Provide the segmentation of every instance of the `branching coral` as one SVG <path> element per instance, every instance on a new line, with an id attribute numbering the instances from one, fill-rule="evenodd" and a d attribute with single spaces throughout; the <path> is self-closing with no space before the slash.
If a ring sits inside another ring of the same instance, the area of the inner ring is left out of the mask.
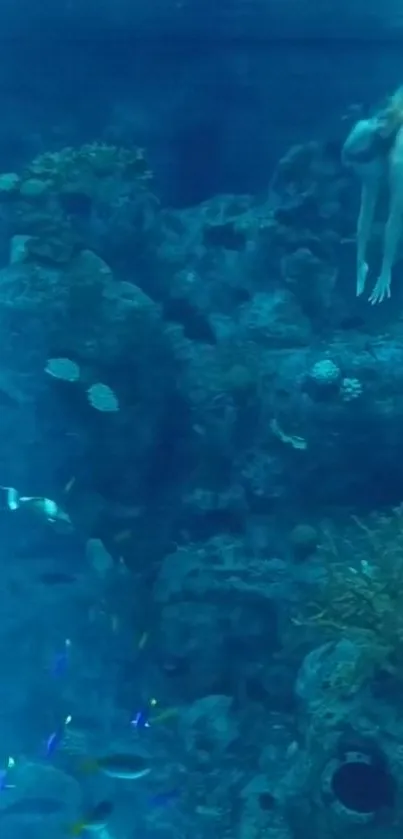
<path id="1" fill-rule="evenodd" d="M 337 531 L 325 529 L 318 556 L 323 561 L 324 575 L 313 600 L 295 622 L 320 628 L 333 638 L 347 638 L 355 642 L 360 651 L 360 668 L 363 680 L 378 669 L 387 671 L 397 678 L 403 679 L 403 506 L 391 512 L 391 516 L 375 515 L 364 521 L 355 518 L 348 527 Z M 358 676 L 353 673 L 348 677 L 354 680 Z"/>
<path id="2" fill-rule="evenodd" d="M 10 174 L 0 176 L 0 200 L 7 203 L 12 213 L 10 226 L 14 233 L 27 237 L 24 251 L 26 259 L 55 265 L 68 264 L 77 253 L 89 243 L 85 241 L 85 224 L 95 206 L 111 208 L 121 205 L 146 192 L 152 177 L 143 150 L 138 148 L 128 149 L 96 142 L 75 148 L 69 147 L 40 155 L 28 164 L 20 175 Z"/>
<path id="3" fill-rule="evenodd" d="M 59 191 L 75 191 L 92 197 L 100 180 L 110 177 L 116 178 L 120 177 L 128 180 L 134 178 L 138 181 L 148 181 L 151 175 L 142 149 L 136 148 L 130 150 L 115 146 L 94 142 L 77 148 L 67 147 L 59 151 L 44 153 L 33 160 L 23 174 L 22 182 L 39 180 L 48 184 L 49 188 Z"/>

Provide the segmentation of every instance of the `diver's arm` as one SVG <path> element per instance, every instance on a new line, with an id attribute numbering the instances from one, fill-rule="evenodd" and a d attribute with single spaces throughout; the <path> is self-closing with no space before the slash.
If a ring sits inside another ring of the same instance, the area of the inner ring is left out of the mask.
<path id="1" fill-rule="evenodd" d="M 390 198 L 389 213 L 385 228 L 381 273 L 370 298 L 370 303 L 382 302 L 385 298 L 390 297 L 390 290 L 392 275 L 392 269 L 396 259 L 403 230 L 403 128 L 401 128 L 397 135 L 395 143 L 389 158 L 389 184 Z"/>
<path id="2" fill-rule="evenodd" d="M 367 251 L 374 219 L 376 206 L 379 194 L 382 177 L 382 172 L 377 163 L 376 166 L 366 167 L 359 167 L 359 173 L 362 179 L 361 200 L 360 208 L 357 226 L 357 267 L 356 290 L 357 296 L 361 295 L 364 291 L 368 269 L 366 258 Z"/>

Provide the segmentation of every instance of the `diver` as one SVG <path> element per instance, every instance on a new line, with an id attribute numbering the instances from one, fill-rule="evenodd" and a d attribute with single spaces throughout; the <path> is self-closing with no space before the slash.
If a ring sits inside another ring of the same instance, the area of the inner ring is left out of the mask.
<path id="1" fill-rule="evenodd" d="M 400 87 L 390 99 L 386 107 L 371 117 L 357 121 L 344 143 L 342 154 L 343 162 L 353 168 L 362 181 L 360 209 L 357 226 L 357 243 L 356 292 L 358 296 L 364 293 L 368 271 L 366 256 L 379 197 L 381 189 L 386 185 L 389 192 L 389 210 L 384 232 L 382 261 L 380 275 L 369 298 L 372 305 L 390 297 L 391 291 L 392 270 L 397 256 L 401 235 L 403 231 L 403 87 Z"/>

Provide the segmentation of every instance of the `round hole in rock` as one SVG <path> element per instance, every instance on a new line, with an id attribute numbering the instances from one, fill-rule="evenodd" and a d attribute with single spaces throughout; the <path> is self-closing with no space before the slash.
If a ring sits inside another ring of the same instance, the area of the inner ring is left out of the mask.
<path id="1" fill-rule="evenodd" d="M 332 779 L 332 790 L 337 800 L 345 807 L 354 812 L 362 814 L 369 814 L 374 813 L 384 808 L 390 808 L 394 806 L 395 800 L 395 783 L 393 778 L 384 767 L 370 762 L 352 761 L 343 764 L 337 768 Z"/>

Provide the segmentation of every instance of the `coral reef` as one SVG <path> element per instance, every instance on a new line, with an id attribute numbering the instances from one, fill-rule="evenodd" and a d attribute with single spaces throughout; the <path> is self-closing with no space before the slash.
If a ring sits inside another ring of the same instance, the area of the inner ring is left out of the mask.
<path id="1" fill-rule="evenodd" d="M 355 519 L 349 527 L 326 530 L 316 556 L 324 577 L 318 584 L 317 600 L 305 605 L 307 623 L 322 629 L 337 639 L 343 638 L 355 644 L 359 650 L 359 660 L 337 666 L 330 676 L 329 685 L 331 689 L 356 690 L 365 679 L 374 678 L 378 671 L 385 671 L 400 681 L 403 677 L 403 508 L 396 508 L 390 515 L 374 514 L 366 520 Z"/>
<path id="2" fill-rule="evenodd" d="M 117 204 L 129 201 L 134 190 L 146 189 L 152 178 L 142 149 L 136 148 L 132 150 L 95 142 L 77 148 L 67 147 L 55 152 L 44 153 L 31 161 L 20 174 L 10 173 L 3 175 L 0 180 L 0 200 L 8 202 L 11 214 L 10 225 L 15 234 L 26 237 L 22 258 L 50 265 L 67 265 L 81 249 L 88 245 L 90 220 L 97 206 Z"/>
<path id="3" fill-rule="evenodd" d="M 142 153 L 100 143 L 43 155 L 17 173 L 0 176 L 0 330 L 2 341 L 0 440 L 0 533 L 6 553 L 0 595 L 6 661 L 14 649 L 8 677 L 19 685 L 18 695 L 4 691 L 2 735 L 5 753 L 17 757 L 16 772 L 39 779 L 40 744 L 53 733 L 62 741 L 47 765 L 71 783 L 72 811 L 78 787 L 86 801 L 112 796 L 117 806 L 110 834 L 123 839 L 134 829 L 170 837 L 195 831 L 200 839 L 210 834 L 294 839 L 351 832 L 396 839 L 401 831 L 402 772 L 400 705 L 403 669 L 403 513 L 400 507 L 403 403 L 403 356 L 399 310 L 370 311 L 352 296 L 354 189 L 331 144 L 312 143 L 292 149 L 279 164 L 265 198 L 224 195 L 186 209 L 163 208 L 154 193 Z M 128 788 L 81 777 L 77 761 L 106 752 L 139 751 L 152 765 L 151 773 Z M 65 512 L 72 526 L 69 535 L 57 531 L 55 517 L 34 518 L 27 505 L 10 505 L 10 493 L 37 503 L 46 499 Z M 356 793 L 370 783 L 378 795 Z"/>

